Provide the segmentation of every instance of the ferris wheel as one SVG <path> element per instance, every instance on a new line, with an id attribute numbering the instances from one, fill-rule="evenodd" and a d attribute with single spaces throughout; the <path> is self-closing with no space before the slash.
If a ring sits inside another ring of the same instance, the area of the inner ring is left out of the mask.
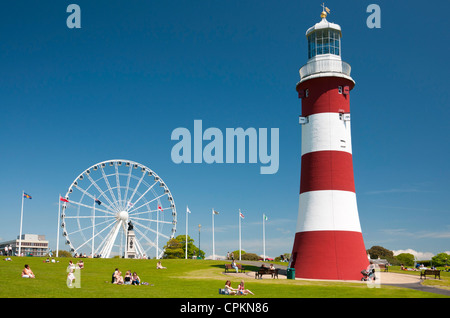
<path id="1" fill-rule="evenodd" d="M 163 246 L 173 237 L 176 231 L 177 216 L 175 204 L 172 194 L 165 183 L 154 171 L 139 163 L 127 160 L 108 160 L 96 164 L 83 171 L 72 183 L 64 197 L 59 198 L 62 204 L 61 221 L 62 232 L 66 242 L 70 247 L 71 252 L 105 258 L 116 256 L 126 256 L 127 250 L 127 236 L 133 229 L 133 248 L 135 252 L 134 257 L 152 257 L 161 258 L 164 252 Z"/>

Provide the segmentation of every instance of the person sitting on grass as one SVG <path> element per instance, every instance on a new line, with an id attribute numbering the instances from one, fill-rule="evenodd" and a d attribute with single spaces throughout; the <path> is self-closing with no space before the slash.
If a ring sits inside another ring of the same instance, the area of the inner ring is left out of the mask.
<path id="1" fill-rule="evenodd" d="M 118 269 L 117 267 L 112 275 L 112 278 L 111 283 L 115 284 L 116 282 L 116 277 L 118 270 Z"/>
<path id="2" fill-rule="evenodd" d="M 129 285 L 131 284 L 132 275 L 131 274 L 131 270 L 128 270 L 126 273 L 124 280 L 124 284 Z"/>
<path id="3" fill-rule="evenodd" d="M 75 269 L 75 263 L 74 265 L 71 259 L 69 262 L 68 269 L 70 270 L 71 269 Z"/>
<path id="4" fill-rule="evenodd" d="M 231 287 L 231 283 L 230 280 L 227 280 L 225 286 L 225 294 L 230 295 L 236 295 L 236 289 L 235 289 Z"/>
<path id="5" fill-rule="evenodd" d="M 161 262 L 160 260 L 157 264 L 156 268 L 159 269 L 166 269 L 166 267 L 163 267 L 161 263 Z"/>
<path id="6" fill-rule="evenodd" d="M 77 264 L 78 268 L 83 269 L 84 268 L 84 264 L 83 260 L 80 260 Z"/>
<path id="7" fill-rule="evenodd" d="M 28 264 L 25 264 L 24 268 L 21 275 L 22 275 L 23 278 L 35 278 L 35 276 L 31 269 L 30 268 Z"/>
<path id="8" fill-rule="evenodd" d="M 242 280 L 238 287 L 238 289 L 237 293 L 240 295 L 245 295 L 250 294 L 254 295 L 253 292 L 252 292 L 244 287 L 244 281 Z"/>
<path id="9" fill-rule="evenodd" d="M 120 285 L 124 283 L 124 280 L 122 274 L 120 270 L 118 270 L 115 274 L 115 284 L 116 284 Z"/>
<path id="10" fill-rule="evenodd" d="M 136 272 L 133 272 L 133 274 L 131 278 L 132 280 L 132 285 L 140 285 L 140 279 Z"/>

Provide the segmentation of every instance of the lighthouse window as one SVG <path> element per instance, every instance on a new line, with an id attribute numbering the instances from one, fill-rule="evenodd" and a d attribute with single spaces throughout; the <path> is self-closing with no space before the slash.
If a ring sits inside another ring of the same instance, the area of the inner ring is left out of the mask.
<path id="1" fill-rule="evenodd" d="M 323 30 L 323 36 L 322 34 L 323 42 L 323 54 L 327 54 L 330 53 L 330 30 Z"/>
<path id="2" fill-rule="evenodd" d="M 316 55 L 316 35 L 317 34 L 313 33 L 312 34 L 308 36 L 308 58 L 311 58 Z"/>
<path id="3" fill-rule="evenodd" d="M 317 55 L 324 54 L 323 51 L 324 45 L 324 41 L 323 34 L 324 34 L 323 30 L 320 30 L 316 31 L 316 39 L 317 51 Z"/>
<path id="4" fill-rule="evenodd" d="M 340 35 L 338 31 L 330 29 L 324 29 L 322 30 L 318 30 L 308 35 L 308 58 L 311 58 L 317 55 L 325 54 L 329 54 L 340 55 Z"/>

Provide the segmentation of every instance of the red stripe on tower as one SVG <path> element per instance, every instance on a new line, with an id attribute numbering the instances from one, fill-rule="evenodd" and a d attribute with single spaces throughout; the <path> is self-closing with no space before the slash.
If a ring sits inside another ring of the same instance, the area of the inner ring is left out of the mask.
<path id="1" fill-rule="evenodd" d="M 311 232 L 301 232 L 296 234 L 295 239 L 294 250 L 301 254 L 301 259 L 302 265 L 296 268 L 296 277 L 315 279 L 344 280 L 360 280 L 361 276 L 360 271 L 356 272 L 359 268 L 355 268 L 354 264 L 361 264 L 364 270 L 369 262 L 366 253 L 355 253 L 354 250 L 364 251 L 365 248 L 361 232 L 343 231 L 313 231 Z M 316 255 L 323 255 L 319 260 Z"/>
<path id="2" fill-rule="evenodd" d="M 299 83 L 297 90 L 303 90 L 308 96 L 307 98 L 303 98 L 302 103 L 302 116 L 308 116 L 313 114 L 334 112 L 335 113 L 350 113 L 350 95 L 343 92 L 346 86 L 349 90 L 353 89 L 355 83 L 351 80 L 346 78 L 333 78 L 325 77 L 323 78 L 319 77 L 312 81 Z"/>
<path id="3" fill-rule="evenodd" d="M 296 88 L 302 100 L 302 147 L 299 207 L 297 225 L 290 265 L 295 269 L 295 277 L 319 279 L 355 280 L 361 279 L 361 271 L 367 267 L 368 262 L 361 230 L 356 200 L 353 168 L 350 123 L 350 91 L 354 86 L 354 82 L 350 75 L 350 66 L 341 60 L 341 30 L 339 25 L 326 21 L 326 12 L 322 12 L 322 20 L 306 31 L 308 42 L 308 63 L 299 70 L 301 79 Z"/>
<path id="4" fill-rule="evenodd" d="M 301 174 L 300 193 L 309 191 L 326 190 L 338 190 L 355 192 L 355 187 L 354 183 L 352 155 L 346 152 L 336 151 L 318 151 L 305 154 L 302 156 L 301 165 Z"/>

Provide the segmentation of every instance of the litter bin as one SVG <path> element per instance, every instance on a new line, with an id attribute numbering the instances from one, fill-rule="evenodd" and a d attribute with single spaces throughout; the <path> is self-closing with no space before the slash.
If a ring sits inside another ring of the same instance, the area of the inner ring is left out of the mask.
<path id="1" fill-rule="evenodd" d="M 287 279 L 295 279 L 295 268 L 287 268 Z"/>

